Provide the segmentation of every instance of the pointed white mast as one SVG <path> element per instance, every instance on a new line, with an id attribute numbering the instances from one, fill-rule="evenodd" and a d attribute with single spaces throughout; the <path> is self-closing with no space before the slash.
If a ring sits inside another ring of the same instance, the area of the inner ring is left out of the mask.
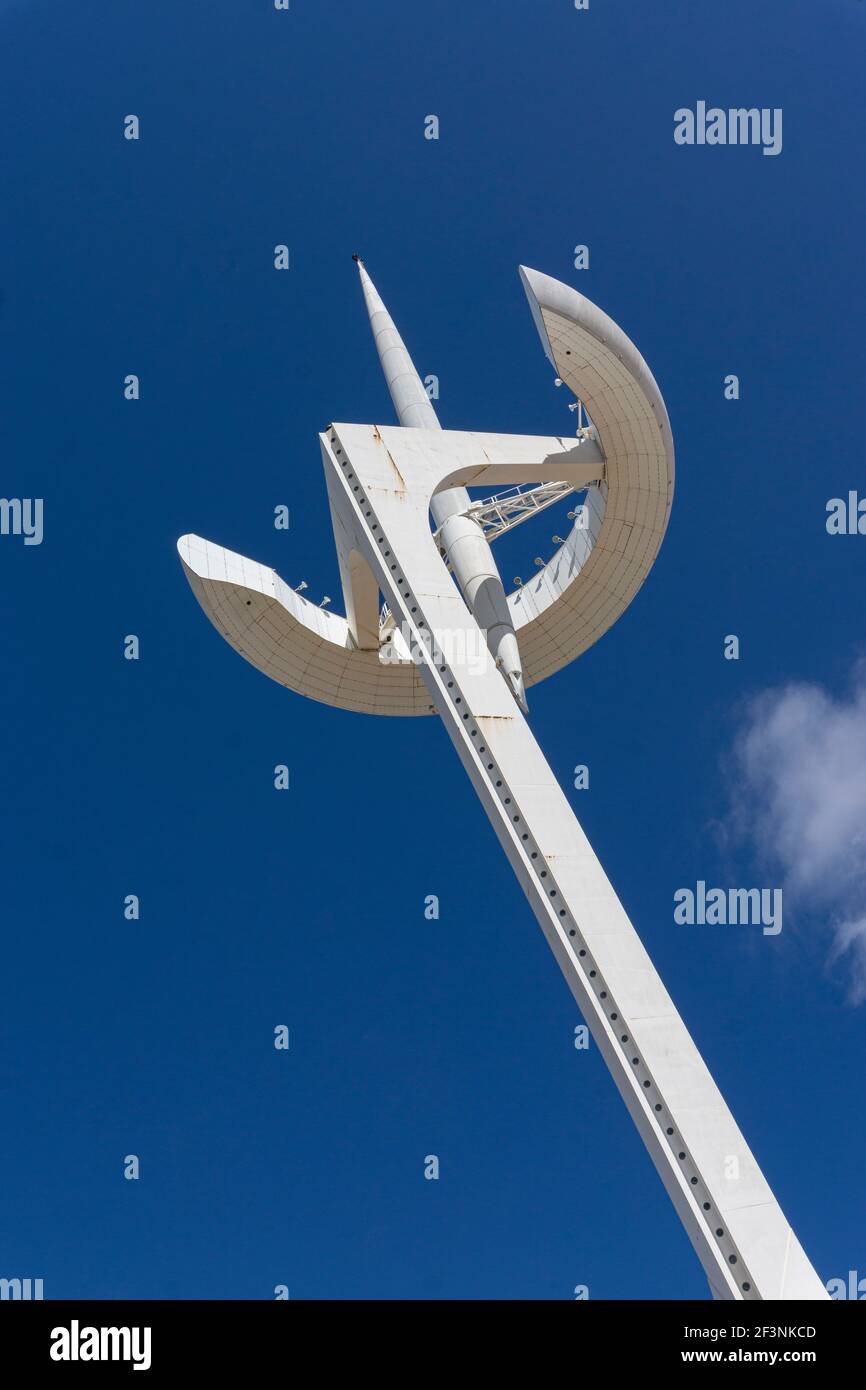
<path id="1" fill-rule="evenodd" d="M 471 499 L 465 487 L 454 487 L 433 495 L 430 508 L 438 529 L 438 542 L 459 584 L 468 607 L 485 633 L 488 646 L 522 711 L 527 712 L 521 658 L 505 592 L 491 549 L 481 527 L 468 513 Z M 407 428 L 441 429 L 440 422 L 395 325 L 358 254 L 354 254 L 376 347 L 400 425 Z"/>
<path id="2" fill-rule="evenodd" d="M 364 297 L 377 350 L 390 394 L 401 426 L 431 429 L 441 428 L 438 418 L 399 333 L 360 258 L 356 254 L 353 258 L 358 266 Z"/>

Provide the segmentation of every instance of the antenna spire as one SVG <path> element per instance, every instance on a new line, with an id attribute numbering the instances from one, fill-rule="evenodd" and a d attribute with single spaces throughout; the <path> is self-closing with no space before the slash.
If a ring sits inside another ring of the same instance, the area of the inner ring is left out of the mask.
<path id="1" fill-rule="evenodd" d="M 432 429 L 441 427 L 427 394 L 393 321 L 367 272 L 359 255 L 355 252 L 352 257 L 358 267 L 365 301 L 376 346 L 388 388 L 401 426 Z"/>

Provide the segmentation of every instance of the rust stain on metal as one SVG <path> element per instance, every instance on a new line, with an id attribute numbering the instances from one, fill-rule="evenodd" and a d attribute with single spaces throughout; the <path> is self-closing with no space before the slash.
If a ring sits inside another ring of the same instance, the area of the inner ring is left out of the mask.
<path id="1" fill-rule="evenodd" d="M 386 449 L 387 458 L 399 482 L 399 487 L 401 491 L 406 491 L 406 483 L 390 451 Z"/>
<path id="2" fill-rule="evenodd" d="M 385 444 L 378 426 L 373 425 L 372 431 L 375 442 L 384 447 L 388 461 L 396 476 L 398 481 L 398 491 L 406 492 L 406 483 L 390 451 Z"/>

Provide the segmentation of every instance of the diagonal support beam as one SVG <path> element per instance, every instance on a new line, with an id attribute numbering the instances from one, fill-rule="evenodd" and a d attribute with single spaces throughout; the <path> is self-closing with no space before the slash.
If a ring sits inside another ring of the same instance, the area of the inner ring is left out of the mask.
<path id="1" fill-rule="evenodd" d="M 359 553 L 363 553 L 415 658 L 429 694 L 540 925 L 703 1266 L 715 1297 L 735 1300 L 826 1299 L 827 1294 L 781 1210 L 615 892 L 498 670 L 477 657 L 486 650 L 484 636 L 454 587 L 428 528 L 430 488 L 451 483 L 453 458 L 435 448 L 432 432 L 389 430 L 370 445 L 360 427 L 333 426 L 321 439 L 332 504 Z M 502 448 L 520 456 L 520 441 Z"/>

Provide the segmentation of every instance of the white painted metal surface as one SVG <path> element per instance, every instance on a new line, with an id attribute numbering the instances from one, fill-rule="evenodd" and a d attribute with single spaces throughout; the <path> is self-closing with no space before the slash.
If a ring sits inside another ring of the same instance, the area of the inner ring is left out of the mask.
<path id="1" fill-rule="evenodd" d="M 524 272 L 534 314 L 558 373 L 587 404 L 604 452 L 563 439 L 461 433 L 432 428 L 334 425 L 320 437 L 336 540 L 350 608 L 353 586 L 382 593 L 414 664 L 383 663 L 379 651 L 354 649 L 348 622 L 308 605 L 269 570 L 191 536 L 178 543 L 187 573 L 205 611 L 243 655 L 285 685 L 333 704 L 385 713 L 439 713 L 708 1276 L 715 1297 L 731 1299 L 820 1299 L 828 1296 L 799 1244 L 552 773 L 490 652 L 479 624 L 454 584 L 430 528 L 431 501 L 438 492 L 481 482 L 485 487 L 562 480 L 580 488 L 603 466 L 592 544 L 579 554 L 572 535 L 558 562 L 573 571 L 571 579 L 554 569 L 520 610 L 521 646 L 534 651 L 536 680 L 588 646 L 624 609 L 652 563 L 667 520 L 674 469 L 670 429 L 658 389 L 638 353 L 611 321 L 573 291 L 533 272 Z"/>
<path id="2" fill-rule="evenodd" d="M 622 613 L 647 576 L 666 528 L 673 488 L 673 446 L 664 403 L 644 359 L 611 319 L 576 291 L 534 271 L 521 270 L 545 346 L 564 382 L 584 401 L 602 440 L 605 480 L 588 490 L 589 528 L 573 527 L 562 546 L 540 572 L 509 597 L 526 689 L 564 667 L 594 643 Z M 409 666 L 375 660 L 370 647 L 355 648 L 346 626 L 334 622 L 322 632 L 316 606 L 291 592 L 274 572 L 192 535 L 178 542 L 188 577 L 210 619 L 232 645 L 267 674 L 293 690 L 332 705 L 362 712 L 417 715 L 431 712 L 418 672 Z M 248 605 L 243 574 L 250 576 L 257 597 Z M 566 440 L 557 439 L 556 448 L 570 447 Z M 486 485 L 477 475 L 469 481 Z"/>
<path id="3" fill-rule="evenodd" d="M 477 617 L 495 661 L 521 707 L 526 710 L 524 680 L 515 624 L 485 531 L 474 518 L 465 484 L 438 489 L 429 503 L 438 531 L 438 541 L 444 560 L 453 573 L 468 604 Z M 438 419 L 401 338 L 360 259 L 356 258 L 375 343 L 400 425 L 440 429 Z M 358 595 L 356 584 L 349 615 L 351 637 L 361 646 L 355 619 Z"/>

